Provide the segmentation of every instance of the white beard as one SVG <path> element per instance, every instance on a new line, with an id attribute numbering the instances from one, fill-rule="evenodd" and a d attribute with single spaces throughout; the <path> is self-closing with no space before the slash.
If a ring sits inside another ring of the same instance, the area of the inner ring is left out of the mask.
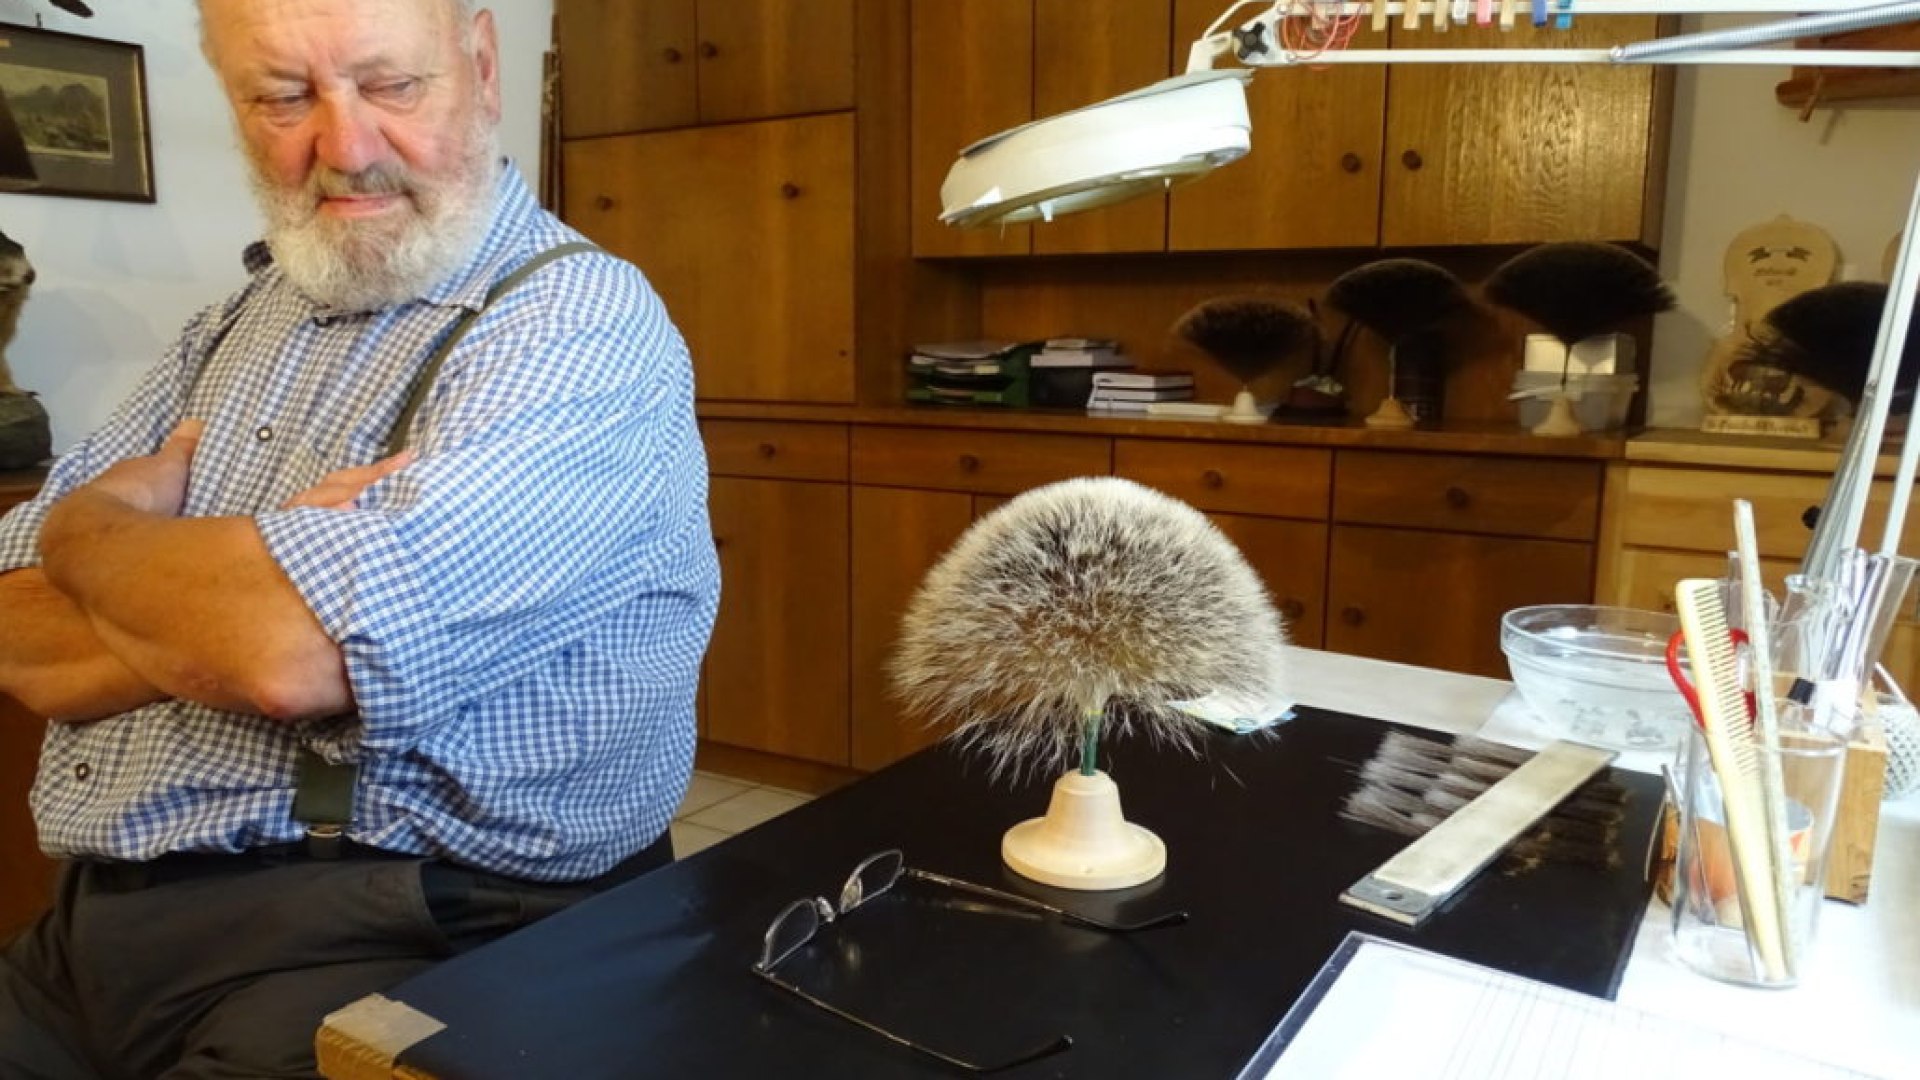
<path id="1" fill-rule="evenodd" d="M 479 117 L 466 142 L 471 150 L 453 177 L 441 182 L 423 182 L 403 166 L 381 165 L 353 175 L 317 165 L 299 188 L 288 189 L 267 178 L 257 160 L 250 159 L 250 179 L 268 224 L 267 241 L 277 264 L 295 286 L 317 303 L 341 311 L 371 311 L 413 300 L 454 273 L 471 257 L 491 221 L 498 158 L 496 134 Z M 407 196 L 402 212 L 364 220 L 341 220 L 319 214 L 316 201 L 323 195 L 396 192 Z"/>

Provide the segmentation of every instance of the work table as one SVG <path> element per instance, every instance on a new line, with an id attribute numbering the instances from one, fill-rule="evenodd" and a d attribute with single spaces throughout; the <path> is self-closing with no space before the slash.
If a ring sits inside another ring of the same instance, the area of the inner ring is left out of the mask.
<path id="1" fill-rule="evenodd" d="M 832 885 L 858 857 L 890 842 L 903 846 L 910 864 L 998 883 L 996 836 L 1039 796 L 923 756 L 465 957 L 330 1018 L 319 1035 L 323 1074 L 339 1080 L 505 1075 L 564 1065 L 569 1076 L 626 1075 L 638 1059 L 661 1075 L 683 1075 L 722 1061 L 780 1060 L 800 1074 L 900 1076 L 942 1072 L 756 981 L 746 969 L 763 924 L 788 898 Z M 1114 771 L 1132 818 L 1157 828 L 1170 843 L 1167 878 L 1122 895 L 1082 894 L 1055 901 L 1134 918 L 1168 904 L 1193 907 L 1194 921 L 1161 937 L 1105 941 L 1056 927 L 1037 956 L 975 957 L 939 999 L 953 1012 L 929 1032 L 965 1030 L 973 1020 L 1021 1031 L 1061 1024 L 1077 1033 L 1072 1053 L 1017 1071 L 1019 1075 L 1147 1075 L 1232 1076 L 1264 1032 L 1279 1022 L 1300 964 L 1319 964 L 1329 911 L 1341 911 L 1322 878 L 1380 858 L 1401 842 L 1325 823 L 1312 830 L 1276 828 L 1273 811 L 1290 806 L 1312 821 L 1323 793 L 1284 786 L 1261 758 L 1298 739 L 1333 749 L 1324 713 L 1282 729 L 1279 746 L 1218 742 L 1212 766 L 1114 752 Z M 1367 931 L 1602 994 L 1614 969 L 1618 1002 L 1885 1078 L 1920 1075 L 1920 958 L 1911 911 L 1920 898 L 1920 806 L 1888 806 L 1881 832 L 1883 878 L 1866 908 L 1828 903 L 1803 985 L 1771 992 L 1720 985 L 1678 967 L 1666 945 L 1666 908 L 1652 903 L 1637 926 L 1609 924 L 1614 888 L 1637 880 L 1631 871 L 1595 878 L 1585 891 L 1503 875 L 1483 876 L 1418 932 L 1348 912 Z M 1285 659 L 1303 705 L 1449 732 L 1473 730 L 1508 696 L 1509 683 L 1292 648 Z M 813 958 L 842 967 L 827 992 L 845 1004 L 909 955 L 952 968 L 936 910 L 911 897 L 848 917 Z M 1592 958 L 1598 941 L 1626 951 L 1624 969 Z M 994 919 L 966 931 L 1001 941 Z M 1636 791 L 1658 794 L 1659 782 L 1641 776 Z M 1127 990 L 1096 975 L 1146 981 Z M 900 984 L 898 994 L 925 996 L 928 986 Z M 997 980 L 1002 997 L 977 993 Z"/>

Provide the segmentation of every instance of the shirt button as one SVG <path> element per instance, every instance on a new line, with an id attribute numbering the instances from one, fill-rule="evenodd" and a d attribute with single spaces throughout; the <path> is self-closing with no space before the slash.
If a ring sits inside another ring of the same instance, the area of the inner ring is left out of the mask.
<path id="1" fill-rule="evenodd" d="M 260 441 L 265 442 L 271 440 L 273 433 L 270 426 L 263 426 L 256 430 L 256 438 Z"/>
<path id="2" fill-rule="evenodd" d="M 74 773 L 76 780 L 84 782 L 89 779 L 92 774 L 92 769 L 90 764 L 83 762 L 77 764 L 74 769 Z"/>

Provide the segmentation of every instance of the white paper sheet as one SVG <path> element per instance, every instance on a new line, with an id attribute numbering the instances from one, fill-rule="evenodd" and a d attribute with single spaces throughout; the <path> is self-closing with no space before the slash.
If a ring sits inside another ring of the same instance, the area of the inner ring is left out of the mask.
<path id="1" fill-rule="evenodd" d="M 1793 1056 L 1682 1022 L 1395 943 L 1365 939 L 1266 1075 L 1267 1080 L 1702 1080 L 1725 1077 L 1741 1080 L 1874 1080 L 1868 1075 Z"/>

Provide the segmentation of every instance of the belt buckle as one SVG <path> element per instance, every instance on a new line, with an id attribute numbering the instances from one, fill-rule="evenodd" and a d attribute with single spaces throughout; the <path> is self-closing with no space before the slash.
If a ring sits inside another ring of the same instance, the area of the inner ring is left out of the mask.
<path id="1" fill-rule="evenodd" d="M 306 845 L 308 856 L 318 860 L 337 860 L 343 852 L 345 841 L 345 825 L 338 823 L 314 823 L 306 825 Z"/>

